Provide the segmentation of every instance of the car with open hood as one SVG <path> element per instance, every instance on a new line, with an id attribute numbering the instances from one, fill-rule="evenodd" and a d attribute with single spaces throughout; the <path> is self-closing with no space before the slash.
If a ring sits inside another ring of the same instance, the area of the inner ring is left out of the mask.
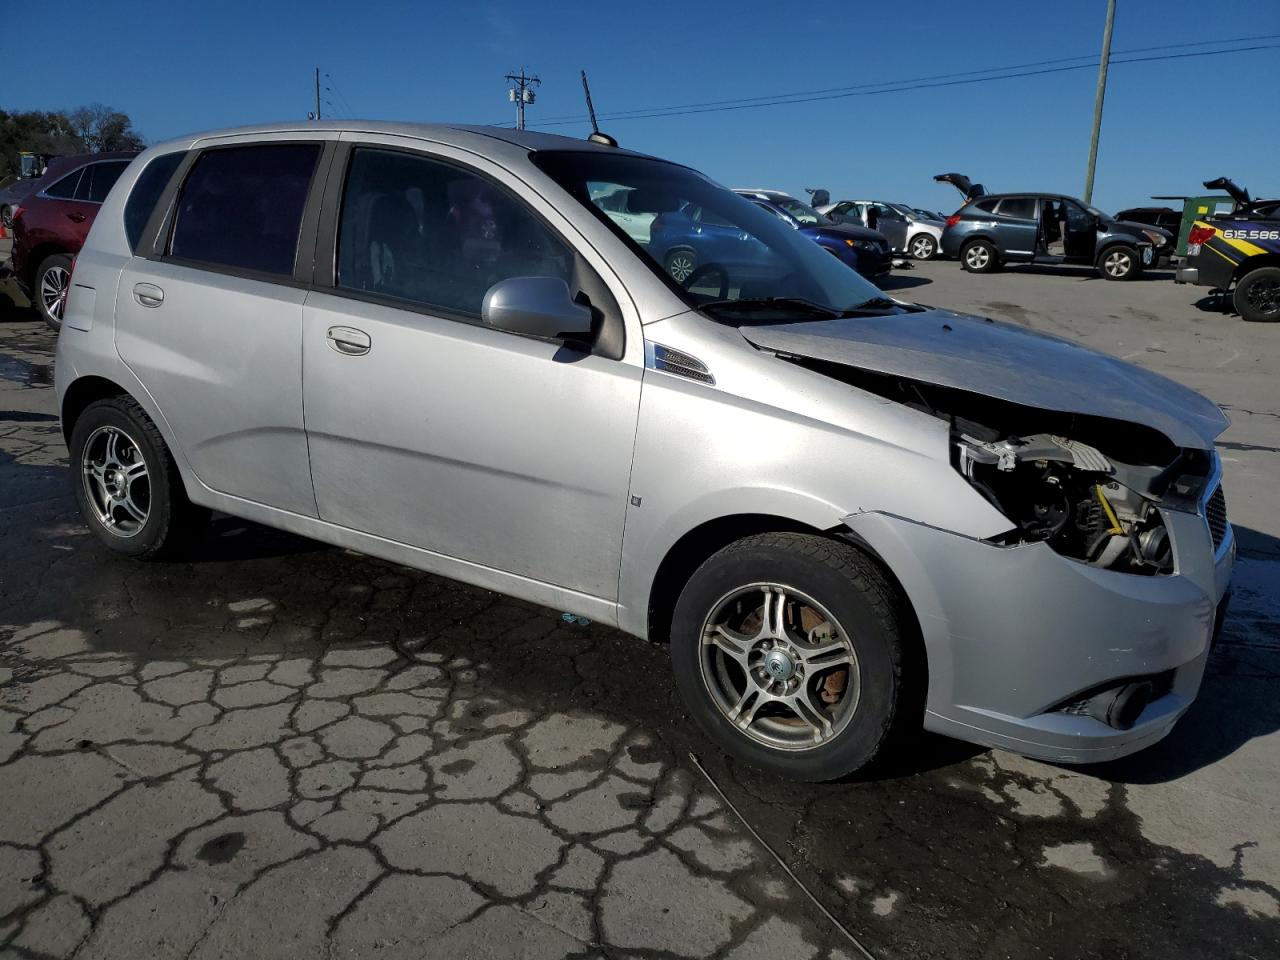
<path id="1" fill-rule="evenodd" d="M 964 269 L 977 273 L 991 272 L 1011 263 L 1090 265 L 1107 280 L 1133 280 L 1162 257 L 1172 254 L 1175 239 L 1169 232 L 1153 226 L 1120 221 L 1075 198 L 1059 194 L 1026 192 L 994 194 L 960 174 L 939 174 L 934 180 L 953 184 L 966 199 L 962 207 L 946 220 L 940 245 L 945 255 L 959 258 Z"/>
<path id="2" fill-rule="evenodd" d="M 684 166 L 603 144 L 502 128 L 324 120 L 211 132 L 155 145 L 131 164 L 108 195 L 77 262 L 58 343 L 55 382 L 74 495 L 91 534 L 122 556 L 160 558 L 196 544 L 213 509 L 579 615 L 669 645 L 676 685 L 692 717 L 722 750 L 786 776 L 815 780 L 840 777 L 893 749 L 898 732 L 918 727 L 1055 761 L 1086 762 L 1121 756 L 1163 738 L 1194 699 L 1227 594 L 1235 548 L 1213 443 L 1228 421 L 1214 404 L 1180 384 L 1076 344 L 999 322 L 894 300 L 774 213 Z M 724 228 L 717 258 L 676 277 L 653 240 L 664 217 L 694 208 Z M 653 217 L 647 245 L 600 204 L 625 191 L 627 213 Z M 638 670 L 624 681 L 652 685 L 660 703 L 662 680 Z"/>

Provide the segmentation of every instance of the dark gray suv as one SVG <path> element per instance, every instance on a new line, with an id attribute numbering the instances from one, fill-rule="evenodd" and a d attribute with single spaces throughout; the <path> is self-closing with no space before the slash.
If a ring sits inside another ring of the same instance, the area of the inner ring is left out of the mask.
<path id="1" fill-rule="evenodd" d="M 1132 280 L 1153 263 L 1153 241 L 1157 238 L 1139 225 L 1120 222 L 1074 198 L 1055 194 L 988 194 L 970 200 L 947 220 L 940 245 L 945 255 L 959 258 L 964 269 L 979 273 L 994 271 L 1007 263 L 1023 262 L 1092 265 L 1105 280 Z"/>

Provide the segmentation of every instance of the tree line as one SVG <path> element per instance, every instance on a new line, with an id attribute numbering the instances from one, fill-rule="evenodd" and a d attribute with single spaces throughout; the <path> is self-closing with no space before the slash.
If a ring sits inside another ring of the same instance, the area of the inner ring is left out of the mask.
<path id="1" fill-rule="evenodd" d="M 143 149 L 145 143 L 127 114 L 101 104 L 91 104 L 70 110 L 10 112 L 0 108 L 0 180 L 19 172 L 19 153 L 25 151 L 60 155 Z"/>

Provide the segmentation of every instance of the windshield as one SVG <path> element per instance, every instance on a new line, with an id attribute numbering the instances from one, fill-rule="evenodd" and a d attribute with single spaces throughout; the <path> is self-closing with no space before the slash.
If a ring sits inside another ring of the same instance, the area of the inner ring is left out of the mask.
<path id="1" fill-rule="evenodd" d="M 805 224 L 812 224 L 827 225 L 833 222 L 825 215 L 820 213 L 812 207 L 798 200 L 789 198 L 775 200 L 776 204 L 797 220 Z"/>
<path id="2" fill-rule="evenodd" d="M 588 151 L 537 151 L 532 161 L 639 253 L 646 266 L 666 280 L 689 306 L 723 316 L 739 313 L 726 308 L 735 301 L 751 301 L 753 320 L 764 314 L 812 319 L 815 312 L 838 314 L 881 298 L 879 290 L 844 262 L 771 213 L 685 166 L 647 158 Z M 617 214 L 607 208 L 611 196 L 626 193 L 628 213 L 653 216 L 646 235 L 626 228 Z M 792 201 L 816 219 L 816 211 L 797 201 Z"/>

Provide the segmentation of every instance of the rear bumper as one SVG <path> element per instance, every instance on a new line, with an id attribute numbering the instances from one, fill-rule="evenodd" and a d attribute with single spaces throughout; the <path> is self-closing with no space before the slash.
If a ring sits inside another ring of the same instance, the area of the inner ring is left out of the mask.
<path id="1" fill-rule="evenodd" d="M 928 661 L 929 681 L 925 727 L 939 733 L 1047 760 L 1072 763 L 1096 762 L 1130 754 L 1163 738 L 1196 698 L 1234 559 L 1234 540 L 1229 530 L 1216 552 L 1204 517 L 1169 512 L 1165 516 L 1175 548 L 1176 572 L 1171 576 L 1147 577 L 1105 570 L 1059 556 L 1043 543 L 1004 548 L 882 514 L 859 514 L 845 519 L 846 525 L 875 549 L 903 585 L 920 622 Z M 1146 677 L 1159 678 L 1158 692 L 1126 730 L 1067 708 L 1084 693 Z"/>

